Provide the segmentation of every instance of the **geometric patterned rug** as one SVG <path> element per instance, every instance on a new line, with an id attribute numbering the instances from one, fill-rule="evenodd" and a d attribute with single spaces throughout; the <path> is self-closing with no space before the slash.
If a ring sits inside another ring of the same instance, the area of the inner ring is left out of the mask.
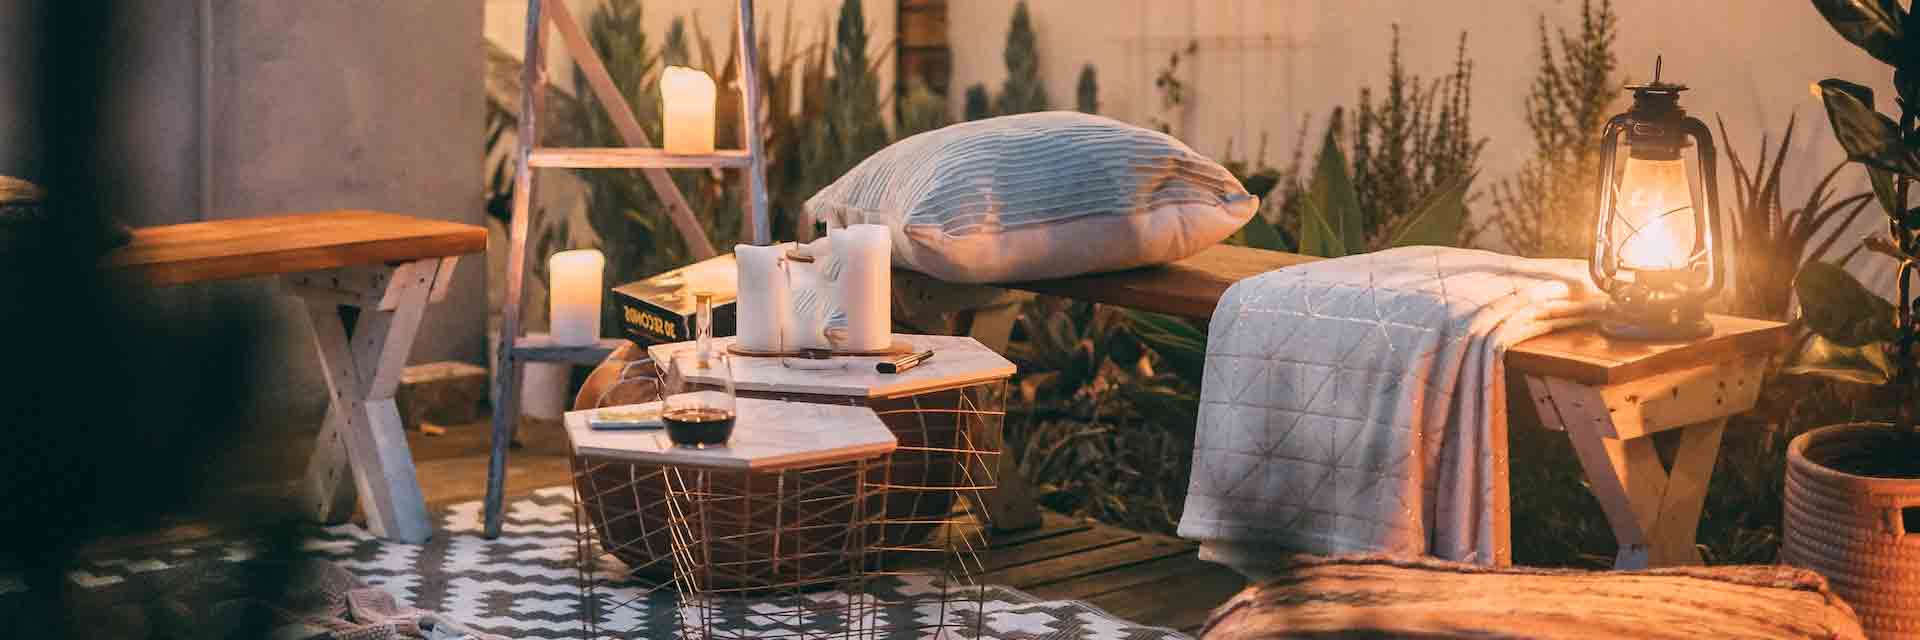
<path id="1" fill-rule="evenodd" d="M 571 489 L 555 486 L 507 504 L 502 536 L 490 541 L 481 536 L 480 502 L 456 503 L 443 511 L 433 540 L 417 546 L 376 539 L 358 525 L 313 526 L 303 545 L 305 551 L 343 567 L 367 583 L 392 593 L 401 602 L 493 634 L 514 638 L 583 638 Z M 1001 640 L 1183 640 L 1189 637 L 1171 629 L 1136 626 L 1080 601 L 1045 601 L 1011 588 L 988 585 L 984 610 L 949 611 L 950 622 L 971 629 L 972 617 L 983 614 L 981 639 Z M 257 555 L 258 546 L 250 541 L 213 539 L 179 546 L 131 550 L 113 557 L 91 559 L 67 575 L 75 587 L 113 600 L 166 589 L 168 582 L 215 564 L 243 563 Z M 640 630 L 634 638 L 671 638 L 677 633 L 677 607 L 671 590 L 661 589 L 648 596 L 649 606 L 617 610 L 624 619 L 601 621 L 605 627 Z M 903 580 L 879 586 L 891 600 L 908 597 L 929 585 Z M 601 597 L 625 600 L 646 593 L 643 586 L 601 586 Z M 0 574 L 0 602 L 25 588 L 15 576 Z"/>

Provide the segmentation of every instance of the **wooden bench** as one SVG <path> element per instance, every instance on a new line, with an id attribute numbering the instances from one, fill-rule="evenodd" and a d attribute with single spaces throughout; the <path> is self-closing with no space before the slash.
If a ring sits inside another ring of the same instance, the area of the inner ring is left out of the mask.
<path id="1" fill-rule="evenodd" d="M 329 388 L 329 409 L 302 487 L 317 519 L 331 524 L 351 517 L 358 495 L 366 497 L 368 528 L 378 536 L 414 543 L 426 541 L 433 533 L 394 399 L 400 376 L 427 305 L 444 297 L 459 256 L 485 251 L 488 236 L 484 227 L 371 211 L 339 211 L 231 219 L 135 229 L 131 243 L 104 257 L 108 269 L 158 286 L 277 275 L 287 290 L 304 300 Z"/>
<path id="2" fill-rule="evenodd" d="M 1523 342 L 1509 349 L 1505 362 L 1514 375 L 1524 376 L 1530 402 L 1546 426 L 1567 431 L 1596 496 L 1600 499 L 1619 545 L 1618 568 L 1701 563 L 1693 541 L 1726 418 L 1754 407 L 1765 361 L 1786 347 L 1792 336 L 1784 323 L 1716 315 L 1713 337 L 1673 345 L 1610 340 L 1591 327 L 1569 329 Z M 1221 244 L 1181 261 L 1162 266 L 1052 280 L 997 285 L 1006 288 L 1166 314 L 1206 322 L 1228 287 L 1247 277 L 1320 259 L 1310 256 Z M 1007 455 L 998 471 L 1001 486 L 990 498 L 989 512 L 998 528 L 1017 529 L 1038 524 L 1037 505 Z M 984 324 L 977 315 L 968 331 L 988 346 L 1004 345 L 1012 319 Z M 1674 439 L 1677 453 L 1671 466 L 1660 462 L 1653 435 Z M 1506 522 L 1506 495 L 1497 499 L 1496 519 Z M 1497 467 L 1506 468 L 1505 447 L 1497 455 Z"/>

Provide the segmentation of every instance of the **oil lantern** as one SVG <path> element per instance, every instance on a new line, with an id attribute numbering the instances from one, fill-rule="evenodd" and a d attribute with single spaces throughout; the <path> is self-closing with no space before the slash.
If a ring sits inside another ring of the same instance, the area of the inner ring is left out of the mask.
<path id="1" fill-rule="evenodd" d="M 1685 85 L 1660 81 L 1660 65 L 1657 60 L 1652 82 L 1625 87 L 1634 95 L 1630 110 L 1608 120 L 1601 138 L 1596 230 L 1590 269 L 1594 281 L 1612 297 L 1600 329 L 1610 337 L 1633 340 L 1674 341 L 1705 337 L 1714 331 L 1705 316 L 1705 305 L 1725 285 L 1725 240 L 1720 237 L 1714 144 L 1708 127 L 1701 120 L 1688 116 L 1678 102 Z"/>

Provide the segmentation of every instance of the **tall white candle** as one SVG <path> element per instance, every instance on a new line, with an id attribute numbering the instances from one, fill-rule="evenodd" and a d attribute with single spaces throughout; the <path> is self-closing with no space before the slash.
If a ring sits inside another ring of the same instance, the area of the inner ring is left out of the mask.
<path id="1" fill-rule="evenodd" d="M 891 237 L 887 228 L 879 225 L 859 224 L 843 230 L 830 230 L 830 242 L 835 264 L 830 266 L 836 281 L 836 306 L 845 316 L 845 337 L 839 348 L 851 351 L 877 351 L 886 349 L 891 343 L 891 309 L 890 305 L 891 263 Z"/>
<path id="2" fill-rule="evenodd" d="M 705 72 L 685 67 L 668 66 L 663 73 L 660 84 L 663 107 L 664 149 L 670 153 L 713 153 L 715 146 L 716 87 L 713 79 Z"/>
<path id="3" fill-rule="evenodd" d="M 601 307 L 605 258 L 601 251 L 592 249 L 557 252 L 549 260 L 551 334 L 556 343 L 566 345 L 593 345 L 600 337 Z"/>
<path id="4" fill-rule="evenodd" d="M 792 247 L 791 242 L 770 246 L 736 245 L 735 252 L 737 271 L 736 342 L 741 348 L 753 351 L 770 352 L 787 350 L 784 338 L 792 313 L 786 255 Z"/>

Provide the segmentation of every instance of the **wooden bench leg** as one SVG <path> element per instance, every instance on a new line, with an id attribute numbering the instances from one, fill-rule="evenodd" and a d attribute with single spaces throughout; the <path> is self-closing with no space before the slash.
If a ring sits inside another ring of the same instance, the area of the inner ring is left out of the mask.
<path id="1" fill-rule="evenodd" d="M 452 270 L 453 261 L 428 258 L 382 269 L 347 269 L 287 277 L 287 286 L 305 302 L 329 388 L 330 408 L 307 473 L 308 501 L 320 521 L 342 521 L 355 505 L 355 494 L 364 499 L 369 529 L 378 536 L 410 543 L 425 542 L 433 533 L 394 397 L 412 343 L 437 284 L 444 287 L 443 269 Z M 358 308 L 350 335 L 339 309 L 344 306 Z"/>

